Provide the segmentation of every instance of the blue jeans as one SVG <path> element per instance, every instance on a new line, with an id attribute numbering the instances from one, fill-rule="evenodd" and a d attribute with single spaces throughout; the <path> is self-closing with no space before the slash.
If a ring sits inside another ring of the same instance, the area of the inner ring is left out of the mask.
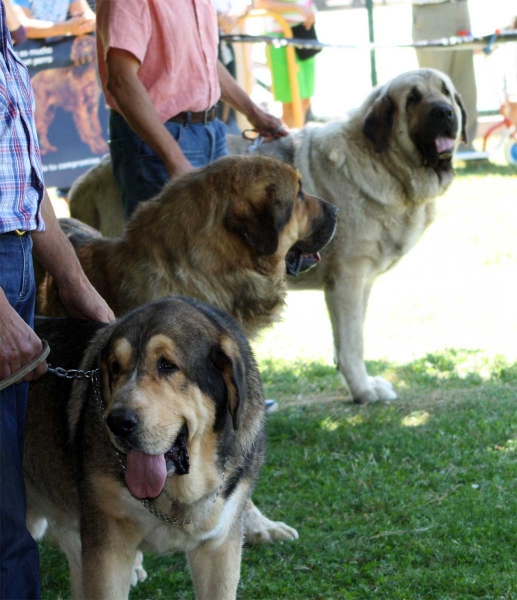
<path id="1" fill-rule="evenodd" d="M 8 387 L 0 392 L 0 589 L 0 599 L 32 599 L 40 597 L 39 563 L 38 547 L 26 528 L 26 504 L 22 465 L 24 433 L 28 396 L 28 383 L 21 383 Z M 32 240 L 29 234 L 19 237 L 14 234 L 0 234 L 0 285 L 11 305 L 22 318 L 32 327 L 34 322 L 35 286 L 31 252 L 32 248 Z"/>
<path id="2" fill-rule="evenodd" d="M 109 118 L 110 150 L 114 176 L 122 196 L 125 218 L 129 218 L 139 203 L 157 195 L 169 180 L 164 163 L 133 131 L 122 116 L 111 109 Z M 176 141 L 185 156 L 194 167 L 203 167 L 220 157 L 228 154 L 226 142 L 226 126 L 220 120 L 216 119 L 205 124 L 201 123 L 184 125 L 176 122 L 166 122 L 165 126 Z"/>

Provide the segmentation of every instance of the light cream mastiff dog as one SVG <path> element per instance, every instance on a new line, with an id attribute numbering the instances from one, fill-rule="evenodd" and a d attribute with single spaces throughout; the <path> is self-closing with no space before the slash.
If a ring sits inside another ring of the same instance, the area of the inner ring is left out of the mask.
<path id="1" fill-rule="evenodd" d="M 369 295 L 375 278 L 394 266 L 415 244 L 434 218 L 436 198 L 445 192 L 455 177 L 451 159 L 459 141 L 465 138 L 466 115 L 453 84 L 445 74 L 434 70 L 423 69 L 404 73 L 372 91 L 361 107 L 352 113 L 348 119 L 316 127 L 306 127 L 281 140 L 261 146 L 259 152 L 288 162 L 300 170 L 305 191 L 325 198 L 339 207 L 337 234 L 323 253 L 319 267 L 291 282 L 296 289 L 323 288 L 333 328 L 336 363 L 348 386 L 355 402 L 389 401 L 397 397 L 392 385 L 381 377 L 368 377 L 363 358 L 363 327 Z M 114 189 L 109 158 L 78 180 L 71 193 L 71 214 L 111 235 L 120 233 L 123 225 L 116 212 L 121 210 L 119 196 L 100 192 Z M 228 144 L 232 153 L 246 153 L 250 142 L 231 136 Z"/>

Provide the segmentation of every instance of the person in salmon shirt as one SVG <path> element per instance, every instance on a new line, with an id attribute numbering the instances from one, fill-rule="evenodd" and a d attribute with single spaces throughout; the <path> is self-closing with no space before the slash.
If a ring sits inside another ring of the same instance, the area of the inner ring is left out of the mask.
<path id="1" fill-rule="evenodd" d="M 204 166 L 227 153 L 225 125 L 217 119 L 215 106 L 220 99 L 245 115 L 254 128 L 269 140 L 289 134 L 281 120 L 262 110 L 237 83 L 218 60 L 218 26 L 216 9 L 210 0 L 97 0 L 97 43 L 99 74 L 109 108 L 110 151 L 114 175 L 122 195 L 125 217 L 129 217 L 140 202 L 155 196 L 169 179 L 195 168 Z"/>

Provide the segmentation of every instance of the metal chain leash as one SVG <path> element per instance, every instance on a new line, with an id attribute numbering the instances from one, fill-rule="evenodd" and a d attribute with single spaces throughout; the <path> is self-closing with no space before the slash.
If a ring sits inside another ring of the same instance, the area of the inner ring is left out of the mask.
<path id="1" fill-rule="evenodd" d="M 53 367 L 49 363 L 48 371 L 60 378 L 71 380 L 82 380 L 89 379 L 92 385 L 95 398 L 100 408 L 103 421 L 106 421 L 103 401 L 100 390 L 100 369 L 98 368 L 87 371 L 76 369 L 72 369 L 66 370 L 60 367 Z M 188 525 L 194 522 L 191 520 L 183 520 L 163 512 L 151 503 L 150 499 L 144 498 L 139 498 L 140 503 L 154 516 L 167 523 L 181 525 Z M 222 489 L 224 481 L 227 462 L 225 459 L 221 481 L 219 486 L 214 495 L 213 502 L 215 503 Z M 126 470 L 126 466 L 122 459 L 122 454 L 115 448 L 113 448 L 118 461 L 124 474 Z M 164 492 L 169 500 L 174 501 L 164 488 Z"/>
<path id="2" fill-rule="evenodd" d="M 72 369 L 66 370 L 60 367 L 52 367 L 52 365 L 48 363 L 48 372 L 52 373 L 58 377 L 63 378 L 70 380 L 75 379 L 81 380 L 86 379 L 90 379 L 93 383 L 93 378 L 99 371 L 99 369 L 89 370 L 91 371 L 85 371 L 77 369 Z"/>

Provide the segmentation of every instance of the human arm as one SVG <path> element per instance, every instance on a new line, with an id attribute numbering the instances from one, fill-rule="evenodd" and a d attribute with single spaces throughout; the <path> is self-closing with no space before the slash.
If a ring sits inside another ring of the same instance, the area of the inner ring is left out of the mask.
<path id="1" fill-rule="evenodd" d="M 120 111 L 132 129 L 161 159 L 165 165 L 168 174 L 171 178 L 179 174 L 193 169 L 192 165 L 185 157 L 176 141 L 171 135 L 162 122 L 152 101 L 145 87 L 138 77 L 140 62 L 131 52 L 117 48 L 109 48 L 106 61 L 108 78 L 107 83 L 107 89 L 114 99 Z"/>
<path id="2" fill-rule="evenodd" d="M 46 192 L 41 206 L 41 213 L 45 223 L 45 230 L 32 232 L 34 252 L 45 269 L 57 283 L 63 304 L 72 317 L 83 318 L 105 322 L 115 320 L 113 312 L 87 279 L 71 244 L 62 231 L 60 227 L 49 198 Z"/>
<path id="3" fill-rule="evenodd" d="M 8 0 L 4 4 L 6 15 L 7 25 L 10 32 L 14 44 L 20 44 L 24 42 L 27 37 L 25 27 L 21 23 L 16 13 Z"/>
<path id="4" fill-rule="evenodd" d="M 285 2 L 274 0 L 254 0 L 254 8 L 281 14 L 284 13 L 298 13 L 302 19 L 304 25 L 308 30 L 315 22 L 315 15 L 313 10 L 309 7 L 299 5 L 293 2 Z"/>
<path id="5" fill-rule="evenodd" d="M 76 0 L 71 2 L 69 7 L 69 11 L 72 16 L 81 15 L 89 19 L 93 19 L 95 22 L 95 14 L 90 7 L 87 0 Z"/>
<path id="6" fill-rule="evenodd" d="M 114 320 L 114 314 L 87 279 L 76 256 L 73 248 L 61 230 L 46 191 L 41 209 L 46 226 L 45 231 L 32 233 L 34 251 L 43 265 L 54 278 L 58 284 L 61 298 L 65 307 L 72 316 L 105 322 Z M 42 351 L 42 344 L 36 333 L 32 330 L 10 305 L 2 289 L 0 287 L 0 330 L 2 341 L 0 345 L 0 380 L 5 379 L 28 363 Z M 23 379 L 27 381 L 34 380 L 42 376 L 48 368 L 45 361 Z"/>
<path id="7" fill-rule="evenodd" d="M 11 32 L 17 29 L 21 26 L 21 23 L 16 12 L 8 0 L 5 1 L 4 4 L 6 15 L 7 24 L 8 28 Z"/>
<path id="8" fill-rule="evenodd" d="M 0 380 L 5 379 L 28 363 L 42 351 L 42 342 L 34 332 L 17 313 L 9 303 L 1 287 L 0 289 L 0 331 L 2 343 L 0 345 Z M 37 368 L 26 376 L 23 380 L 28 381 L 41 377 L 47 371 L 47 365 L 44 360 Z"/>
<path id="9" fill-rule="evenodd" d="M 221 99 L 231 107 L 245 115 L 249 121 L 262 136 L 267 140 L 271 140 L 288 135 L 288 131 L 280 119 L 264 111 L 255 104 L 249 96 L 230 74 L 221 62 L 218 61 L 217 68 L 218 76 L 221 89 Z"/>
<path id="10" fill-rule="evenodd" d="M 219 29 L 226 34 L 231 33 L 233 29 L 234 29 L 238 22 L 238 16 L 234 16 L 229 13 L 218 12 L 217 17 Z"/>
<path id="11" fill-rule="evenodd" d="M 89 33 L 95 30 L 95 17 L 91 17 L 83 15 L 74 16 L 64 22 L 56 23 L 50 21 L 33 18 L 30 9 L 15 5 L 12 5 L 12 10 L 16 17 L 27 32 L 27 37 L 33 39 L 62 36 L 71 35 L 76 36 Z"/>

